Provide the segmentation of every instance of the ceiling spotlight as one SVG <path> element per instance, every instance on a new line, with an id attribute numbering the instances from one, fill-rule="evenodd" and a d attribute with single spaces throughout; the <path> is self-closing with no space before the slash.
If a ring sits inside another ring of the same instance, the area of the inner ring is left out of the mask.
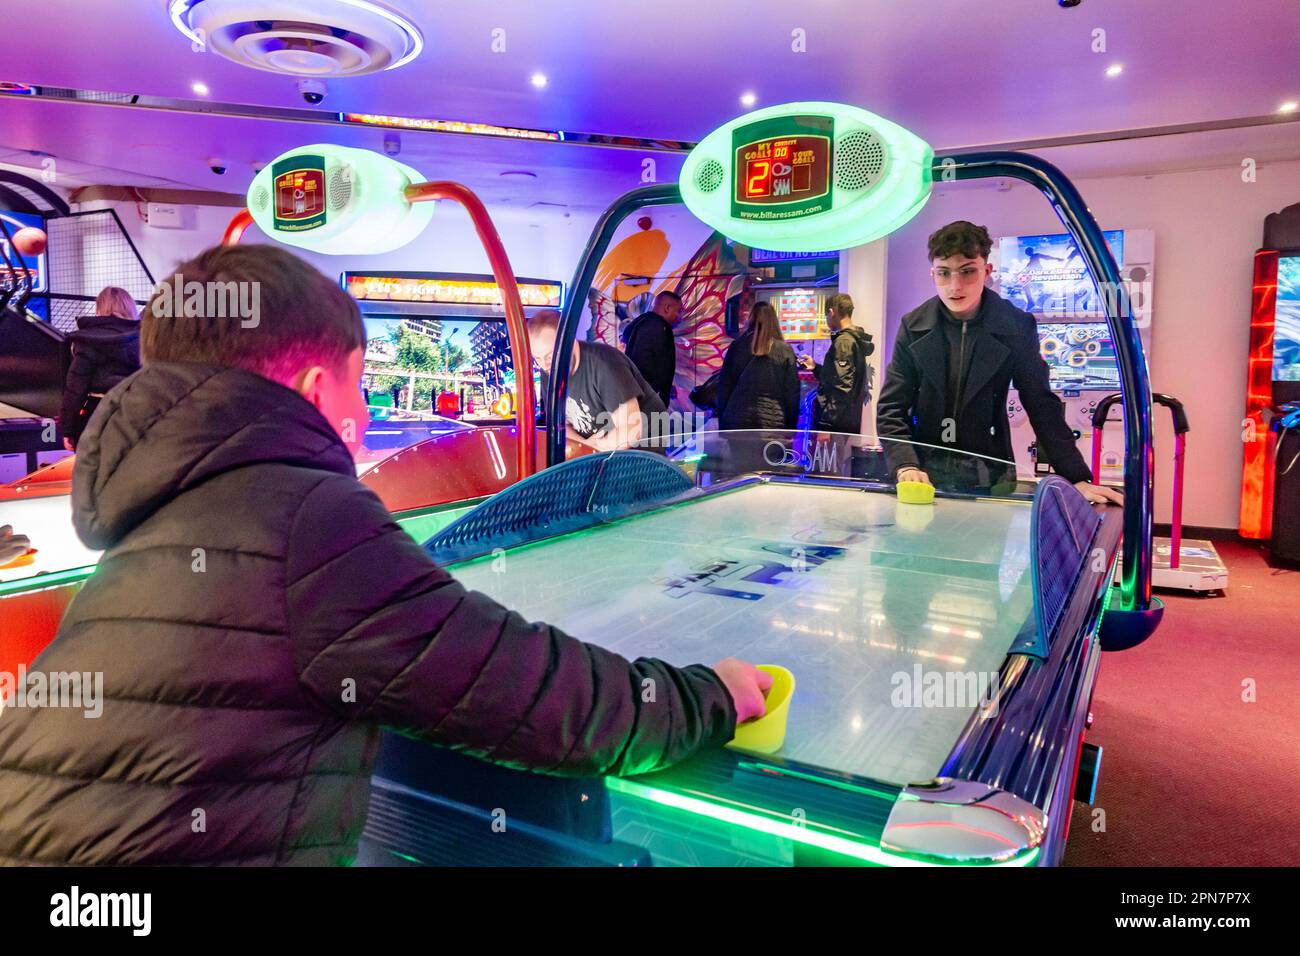
<path id="1" fill-rule="evenodd" d="M 1123 73 L 1124 67 L 1120 64 L 1113 64 L 1107 68 L 1105 72 L 1107 77 L 1115 77 Z"/>
<path id="2" fill-rule="evenodd" d="M 201 96 L 207 96 L 210 91 L 209 87 L 201 81 L 197 81 L 192 84 L 191 88 L 194 93 Z"/>
<path id="3" fill-rule="evenodd" d="M 531 76 L 530 81 L 533 87 L 538 89 L 542 89 L 546 87 L 548 83 L 548 79 L 546 75 L 540 72 L 536 72 Z"/>
<path id="4" fill-rule="evenodd" d="M 1285 102 L 1278 107 L 1278 112 L 1283 113 L 1289 113 L 1297 111 L 1300 107 L 1300 102 L 1299 102 L 1293 100 Z"/>
<path id="5" fill-rule="evenodd" d="M 757 100 L 756 94 L 752 92 L 744 92 L 739 99 L 742 106 L 748 108 L 754 106 Z"/>

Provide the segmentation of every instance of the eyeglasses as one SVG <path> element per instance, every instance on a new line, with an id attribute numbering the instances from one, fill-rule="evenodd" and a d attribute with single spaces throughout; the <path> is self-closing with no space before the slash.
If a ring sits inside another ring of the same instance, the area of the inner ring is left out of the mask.
<path id="1" fill-rule="evenodd" d="M 983 277 L 984 269 L 968 266 L 954 272 L 950 269 L 941 267 L 931 269 L 930 272 L 938 283 L 947 283 L 955 274 L 964 285 Z"/>

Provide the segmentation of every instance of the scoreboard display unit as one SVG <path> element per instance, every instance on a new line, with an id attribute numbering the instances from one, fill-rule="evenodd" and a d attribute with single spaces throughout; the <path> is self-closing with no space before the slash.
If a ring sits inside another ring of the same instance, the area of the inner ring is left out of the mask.
<path id="1" fill-rule="evenodd" d="M 831 179 L 833 119 L 829 117 L 803 116 L 770 119 L 736 128 L 733 132 L 735 176 L 731 215 L 738 219 L 763 221 L 796 219 L 828 211 L 831 207 Z"/>
<path id="2" fill-rule="evenodd" d="M 267 236 L 284 243 L 324 254 L 377 254 L 392 251 L 410 242 L 429 224 L 435 203 L 410 203 L 404 194 L 407 187 L 425 180 L 416 170 L 384 155 L 365 150 L 326 144 L 307 145 L 284 154 L 256 174 L 247 196 L 248 209 L 257 225 Z"/>
<path id="3" fill-rule="evenodd" d="M 894 123 L 856 107 L 824 102 L 803 102 L 771 107 L 745 114 L 714 131 L 694 148 L 684 163 L 679 185 L 684 202 L 694 215 L 735 242 L 777 252 L 807 252 L 854 247 L 889 234 L 918 213 L 931 192 L 933 152 L 923 140 Z"/>

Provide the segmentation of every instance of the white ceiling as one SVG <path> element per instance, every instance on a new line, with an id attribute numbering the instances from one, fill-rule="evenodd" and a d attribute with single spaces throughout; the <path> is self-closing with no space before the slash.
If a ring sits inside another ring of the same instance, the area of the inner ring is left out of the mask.
<path id="1" fill-rule="evenodd" d="M 1295 0 L 1088 0 L 1069 10 L 1050 0 L 814 0 L 735 3 L 496 0 L 492 3 L 394 0 L 423 30 L 427 45 L 421 58 L 398 71 L 332 83 L 323 108 L 486 122 L 548 129 L 694 140 L 741 111 L 739 93 L 755 91 L 760 106 L 800 98 L 853 102 L 900 122 L 941 149 L 1265 115 L 1300 95 L 1300 3 Z M 167 183 L 241 193 L 252 176 L 252 163 L 312 141 L 380 148 L 381 132 L 0 97 L 0 162 L 39 168 L 39 160 L 18 151 L 39 150 L 55 155 L 66 186 L 96 181 L 140 186 Z M 210 54 L 195 54 L 167 18 L 162 0 L 0 0 L 0 23 L 22 22 L 23 29 L 0 32 L 0 80 L 194 100 L 193 81 L 207 83 L 211 101 L 302 108 L 293 79 L 247 69 Z M 432 178 L 449 175 L 482 190 L 490 203 L 520 208 L 539 201 L 593 209 L 641 181 L 642 153 L 404 133 L 402 158 Z M 1127 174 L 1300 157 L 1300 123 L 1051 150 L 1046 154 L 1074 176 Z M 680 159 L 659 153 L 659 179 L 673 177 Z M 535 171 L 537 180 L 504 180 L 497 174 L 516 167 Z M 225 178 L 207 172 L 209 156 L 232 164 Z M 491 52 L 492 29 L 505 29 L 506 53 Z M 550 78 L 546 90 L 533 89 L 528 77 L 539 69 Z M 792 31 L 805 31 L 807 53 L 792 52 Z M 1105 31 L 1105 53 L 1093 52 L 1098 29 Z M 1112 62 L 1125 66 L 1117 79 L 1103 75 Z"/>

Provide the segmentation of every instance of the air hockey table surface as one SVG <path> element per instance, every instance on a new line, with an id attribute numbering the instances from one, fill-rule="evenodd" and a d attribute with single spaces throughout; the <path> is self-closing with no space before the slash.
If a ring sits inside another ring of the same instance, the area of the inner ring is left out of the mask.
<path id="1" fill-rule="evenodd" d="M 899 784 L 936 775 L 968 716 L 961 708 L 893 707 L 895 674 L 911 679 L 914 662 L 929 671 L 994 674 L 1033 607 L 1028 578 L 1030 506 L 1023 502 L 942 501 L 938 507 L 900 505 L 893 497 L 840 488 L 758 483 L 676 507 L 455 567 L 453 573 L 467 586 L 486 593 L 523 614 L 627 657 L 656 657 L 678 666 L 735 658 L 784 666 L 795 673 L 798 687 L 782 754 L 791 759 Z"/>
<path id="2" fill-rule="evenodd" d="M 609 802 L 606 836 L 649 851 L 642 863 L 741 863 L 1040 864 L 1059 860 L 1099 651 L 1097 631 L 1119 535 L 1119 514 L 1094 510 L 1061 478 L 1046 481 L 1032 500 L 942 494 L 933 505 L 908 505 L 872 482 L 776 473 L 646 494 L 641 506 L 628 504 L 628 487 L 646 487 L 644 478 L 599 474 L 606 464 L 591 457 L 530 478 L 439 531 L 425 546 L 463 582 L 522 613 L 630 658 L 656 657 L 680 666 L 732 657 L 790 668 L 797 680 L 784 746 L 773 755 L 711 750 L 658 773 L 595 782 Z M 565 492 L 577 506 L 561 518 L 523 502 L 530 483 L 563 484 L 562 470 L 575 467 L 598 476 Z M 380 758 L 374 798 L 391 825 L 416 792 Z M 673 469 L 643 452 L 610 455 L 609 465 Z M 400 823 L 384 831 L 390 846 L 403 840 Z M 405 846 L 406 860 L 423 859 L 418 849 Z"/>

